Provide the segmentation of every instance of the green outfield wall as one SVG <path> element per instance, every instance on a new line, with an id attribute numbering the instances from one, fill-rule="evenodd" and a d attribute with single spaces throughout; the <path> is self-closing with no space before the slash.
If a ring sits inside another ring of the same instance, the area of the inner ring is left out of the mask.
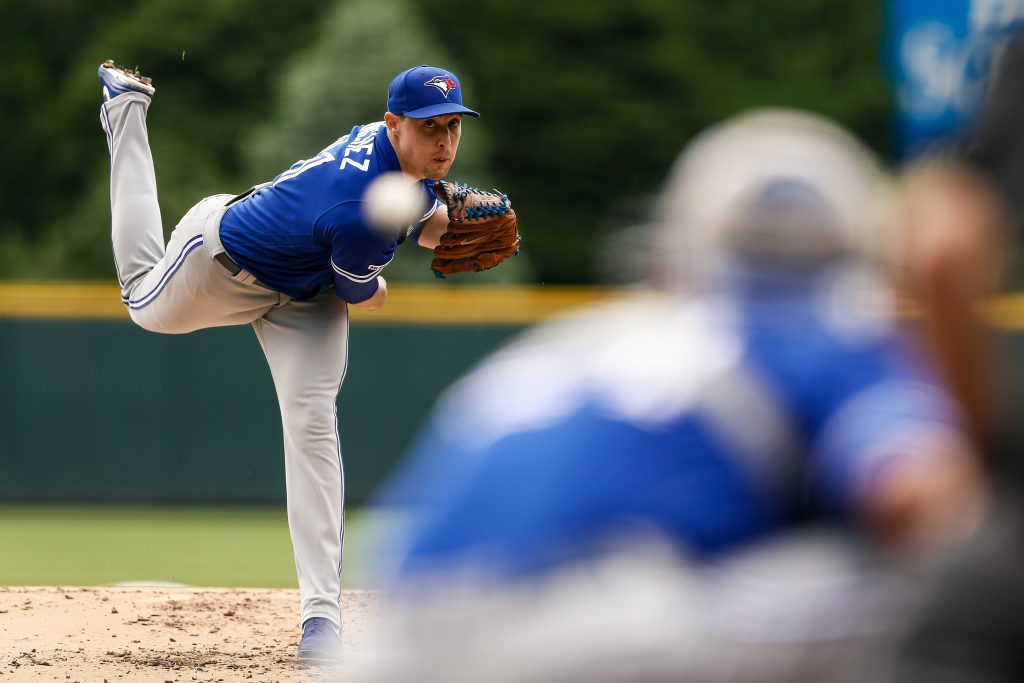
<path id="1" fill-rule="evenodd" d="M 219 328 L 179 336 L 151 334 L 129 323 L 116 288 L 106 284 L 22 284 L 0 284 L 0 501 L 97 502 L 273 502 L 285 499 L 282 434 L 272 381 L 255 336 L 249 327 Z M 439 285 L 435 287 L 398 287 L 381 314 L 353 311 L 348 370 L 337 406 L 349 502 L 363 502 L 407 447 L 439 393 L 474 362 L 529 323 L 606 294 L 599 290 L 565 288 L 480 290 Z"/>
<path id="2" fill-rule="evenodd" d="M 129 323 L 115 287 L 106 284 L 0 283 L 0 502 L 276 502 L 285 499 L 281 427 L 273 385 L 256 338 L 248 327 L 211 329 L 180 336 L 150 334 Z M 578 288 L 460 288 L 439 286 L 395 286 L 386 308 L 378 313 L 353 312 L 348 370 L 337 406 L 349 501 L 356 504 L 365 501 L 410 443 L 439 393 L 469 366 L 528 325 L 570 308 L 625 292 Z M 991 302 L 983 312 L 1008 334 L 1012 359 L 1023 359 L 1024 298 L 1015 295 Z M 1018 375 L 1022 364 L 1014 362 L 1008 372 Z"/>

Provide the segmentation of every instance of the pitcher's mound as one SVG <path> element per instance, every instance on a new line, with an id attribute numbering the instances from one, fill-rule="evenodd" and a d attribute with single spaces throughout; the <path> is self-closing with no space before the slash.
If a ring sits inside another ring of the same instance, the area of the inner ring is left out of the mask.
<path id="1" fill-rule="evenodd" d="M 296 645 L 300 635 L 298 590 L 266 589 L 231 589 L 154 586 L 121 586 L 117 587 L 0 587 L 0 681 L 71 681 L 208 682 L 248 680 L 291 682 L 321 680 L 326 674 L 295 664 Z M 342 593 L 346 651 L 357 651 L 367 624 L 376 613 L 379 597 L 374 591 L 354 590 Z"/>

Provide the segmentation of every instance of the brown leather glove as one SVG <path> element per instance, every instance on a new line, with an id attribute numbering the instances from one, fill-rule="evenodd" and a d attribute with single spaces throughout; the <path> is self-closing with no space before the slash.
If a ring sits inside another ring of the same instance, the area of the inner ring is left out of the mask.
<path id="1" fill-rule="evenodd" d="M 438 199 L 447 205 L 449 223 L 446 231 L 435 250 L 431 268 L 438 277 L 445 277 L 453 273 L 482 271 L 494 267 L 510 256 L 518 254 L 521 241 L 518 231 L 516 214 L 511 207 L 507 196 L 498 192 L 493 193 L 439 179 L 434 183 L 433 188 Z"/>

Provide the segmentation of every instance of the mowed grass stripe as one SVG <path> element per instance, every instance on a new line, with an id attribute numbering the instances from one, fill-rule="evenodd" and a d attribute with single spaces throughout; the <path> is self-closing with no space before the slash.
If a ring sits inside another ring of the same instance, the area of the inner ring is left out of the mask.
<path id="1" fill-rule="evenodd" d="M 139 581 L 169 582 L 200 586 L 278 587 L 295 588 L 297 583 L 284 506 L 86 506 L 0 505 L 0 585 L 100 585 Z M 358 538 L 358 515 L 348 515 L 347 539 Z M 354 580 L 350 575 L 345 587 L 351 587 Z M 352 563 L 346 557 L 346 571 Z"/>

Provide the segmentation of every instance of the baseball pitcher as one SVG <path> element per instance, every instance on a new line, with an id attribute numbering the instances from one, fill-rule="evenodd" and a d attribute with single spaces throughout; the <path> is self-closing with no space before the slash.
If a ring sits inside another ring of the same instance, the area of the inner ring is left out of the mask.
<path id="1" fill-rule="evenodd" d="M 336 399 L 347 365 L 348 304 L 374 311 L 384 305 L 389 290 L 381 274 L 405 240 L 436 251 L 432 267 L 440 275 L 490 268 L 519 250 L 517 223 L 507 198 L 444 181 L 458 151 L 464 116 L 479 116 L 463 104 L 460 80 L 449 70 L 423 65 L 401 72 L 390 85 L 384 121 L 356 126 L 315 156 L 240 195 L 218 194 L 203 198 L 185 214 L 164 246 L 153 161 L 147 137 L 146 116 L 156 89 L 149 78 L 107 60 L 98 68 L 103 94 L 100 116 L 111 156 L 112 247 L 123 301 L 135 323 L 149 331 L 176 334 L 215 326 L 251 324 L 268 361 L 279 400 L 283 423 L 288 517 L 300 588 L 303 635 L 298 648 L 298 661 L 313 664 L 334 661 L 340 652 L 342 617 L 339 604 L 344 532 L 344 477 L 337 428 Z M 369 226 L 363 212 L 364 189 L 379 175 L 401 170 L 418 182 L 423 207 L 418 219 L 409 225 Z"/>

